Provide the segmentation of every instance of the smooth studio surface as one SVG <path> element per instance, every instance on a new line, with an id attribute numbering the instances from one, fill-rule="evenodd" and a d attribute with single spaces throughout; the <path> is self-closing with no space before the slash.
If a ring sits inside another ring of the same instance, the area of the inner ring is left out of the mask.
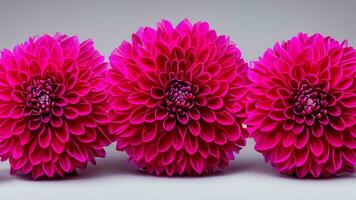
<path id="1" fill-rule="evenodd" d="M 154 26 L 160 19 L 165 18 L 177 23 L 185 17 L 194 22 L 205 19 L 220 34 L 227 34 L 240 48 L 246 61 L 255 59 L 276 42 L 288 39 L 299 32 L 306 32 L 310 34 L 317 32 L 332 36 L 340 41 L 348 39 L 350 45 L 356 47 L 355 7 L 356 2 L 351 0 L 337 1 L 261 1 L 191 1 L 186 0 L 174 1 L 94 1 L 71 1 L 67 0 L 57 1 L 10 1 L 0 0 L 0 48 L 11 48 L 24 41 L 29 37 L 37 34 L 61 32 L 68 34 L 78 34 L 82 41 L 91 37 L 100 52 L 108 57 L 113 49 L 126 39 L 141 26 Z M 125 153 L 115 151 L 114 145 L 107 148 L 107 159 L 98 159 L 97 167 L 91 165 L 85 170 L 79 170 L 78 175 L 63 179 L 32 181 L 29 177 L 9 175 L 9 165 L 5 162 L 0 163 L 0 200 L 43 199 L 61 200 L 66 199 L 182 199 L 325 199 L 356 199 L 356 174 L 342 176 L 331 179 L 312 180 L 312 179 L 301 180 L 286 176 L 276 174 L 270 165 L 265 163 L 261 155 L 253 150 L 253 141 L 250 139 L 248 144 L 225 171 L 219 171 L 211 176 L 197 177 L 154 177 L 138 170 L 128 162 Z"/>

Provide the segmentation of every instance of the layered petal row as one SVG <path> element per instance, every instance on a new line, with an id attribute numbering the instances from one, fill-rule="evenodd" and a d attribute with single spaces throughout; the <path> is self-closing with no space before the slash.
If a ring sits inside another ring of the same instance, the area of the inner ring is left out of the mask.
<path id="1" fill-rule="evenodd" d="M 108 69 L 108 64 L 104 62 L 104 57 L 95 49 L 91 40 L 80 42 L 76 36 L 70 37 L 59 33 L 53 36 L 47 35 L 31 38 L 26 42 L 15 47 L 13 51 L 7 50 L 2 51 L 0 62 L 0 156 L 2 160 L 9 160 L 13 174 L 18 171 L 27 174 L 31 174 L 34 179 L 41 177 L 63 176 L 73 172 L 78 168 L 85 168 L 89 161 L 95 164 L 95 157 L 104 157 L 105 153 L 103 147 L 109 144 L 112 140 L 108 132 L 108 125 L 110 121 L 108 114 L 110 107 L 108 103 L 109 94 L 108 90 L 109 84 L 105 77 Z"/>
<path id="2" fill-rule="evenodd" d="M 289 40 L 275 45 L 272 49 L 268 49 L 262 57 L 251 65 L 248 74 L 253 84 L 251 88 L 252 97 L 248 107 L 248 115 L 247 126 L 256 142 L 255 149 L 263 154 L 267 160 L 276 168 L 278 172 L 295 175 L 300 178 L 309 177 L 317 178 L 330 176 L 343 172 L 352 172 L 356 163 L 356 50 L 348 46 L 346 41 L 340 43 L 334 39 L 317 34 L 310 36 L 302 33 Z"/>
<path id="3" fill-rule="evenodd" d="M 127 152 L 131 161 L 141 168 L 152 174 L 177 175 L 198 175 L 210 173 L 217 168 L 225 168 L 234 156 L 245 144 L 245 140 L 248 135 L 246 130 L 242 128 L 242 122 L 247 118 L 245 105 L 247 101 L 246 94 L 250 82 L 247 78 L 247 65 L 241 57 L 240 51 L 230 40 L 227 36 L 220 36 L 205 22 L 191 24 L 188 20 L 184 20 L 174 27 L 169 21 L 163 20 L 157 24 L 157 28 L 143 27 L 133 34 L 130 42 L 124 41 L 109 57 L 112 68 L 110 75 L 113 85 L 111 90 L 112 120 L 111 133 L 117 136 L 117 149 Z"/>

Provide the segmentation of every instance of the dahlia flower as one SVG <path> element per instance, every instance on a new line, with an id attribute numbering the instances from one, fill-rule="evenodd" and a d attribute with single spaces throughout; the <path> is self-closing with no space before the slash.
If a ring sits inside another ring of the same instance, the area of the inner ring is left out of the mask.
<path id="1" fill-rule="evenodd" d="M 104 59 L 93 46 L 93 42 L 89 40 L 79 43 L 77 36 L 70 37 L 59 34 L 54 36 L 44 35 L 45 36 L 31 38 L 26 42 L 15 47 L 13 51 L 3 50 L 0 61 L 0 156 L 2 160 L 9 160 L 12 173 L 19 172 L 26 174 L 31 174 L 34 179 L 41 177 L 63 176 L 74 171 L 78 168 L 85 168 L 88 161 L 95 163 L 95 157 L 104 157 L 105 153 L 103 147 L 111 142 L 108 133 L 108 95 L 107 89 L 108 85 L 104 76 L 108 66 Z"/>
<path id="2" fill-rule="evenodd" d="M 240 50 L 225 36 L 218 36 L 214 30 L 210 29 L 207 22 L 199 22 L 193 25 L 187 20 L 182 21 L 174 28 L 169 21 L 163 20 L 157 24 L 157 29 L 147 27 L 141 28 L 132 35 L 131 42 L 124 41 L 110 56 L 110 63 L 112 67 L 110 77 L 113 82 L 111 103 L 112 109 L 111 115 L 112 121 L 111 133 L 117 136 L 117 149 L 127 151 L 130 160 L 140 168 L 157 175 L 198 175 L 210 173 L 217 168 L 225 168 L 230 160 L 234 158 L 233 152 L 237 152 L 244 146 L 248 131 L 242 129 L 241 122 L 246 119 L 245 98 L 246 89 L 249 83 L 247 76 L 247 66 L 241 56 Z"/>
<path id="3" fill-rule="evenodd" d="M 252 100 L 249 104 L 247 125 L 256 143 L 255 149 L 263 154 L 268 161 L 281 173 L 295 175 L 300 178 L 309 177 L 317 178 L 330 176 L 343 172 L 352 172 L 356 163 L 356 57 L 356 50 L 348 46 L 346 41 L 340 43 L 332 38 L 317 34 L 310 36 L 300 33 L 299 35 L 281 44 L 277 43 L 273 49 L 268 49 L 262 57 L 250 67 L 248 74 L 253 83 L 251 90 L 253 94 Z"/>

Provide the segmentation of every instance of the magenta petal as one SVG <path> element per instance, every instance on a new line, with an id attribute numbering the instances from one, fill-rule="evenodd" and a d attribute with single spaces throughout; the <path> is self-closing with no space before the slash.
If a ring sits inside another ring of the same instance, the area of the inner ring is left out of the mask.
<path id="1" fill-rule="evenodd" d="M 49 114 L 42 114 L 40 120 L 41 118 L 41 122 L 44 123 L 48 123 L 51 119 L 51 115 Z"/>
<path id="2" fill-rule="evenodd" d="M 136 109 L 130 114 L 129 119 L 131 123 L 135 124 L 139 124 L 143 122 L 144 122 L 144 117 L 145 107 L 139 107 Z"/>
<path id="3" fill-rule="evenodd" d="M 175 150 L 177 151 L 181 150 L 184 144 L 183 139 L 185 137 L 181 137 L 180 135 L 176 135 L 171 137 L 173 137 L 173 139 L 172 144 Z"/>
<path id="4" fill-rule="evenodd" d="M 227 127 L 225 127 L 225 132 L 227 136 L 230 141 L 235 141 L 241 138 L 242 131 L 240 125 L 235 125 L 234 123 L 234 125 Z"/>
<path id="5" fill-rule="evenodd" d="M 151 93 L 152 97 L 154 97 L 156 99 L 162 99 L 164 97 L 164 93 L 163 89 L 155 87 L 152 87 L 151 89 Z"/>
<path id="6" fill-rule="evenodd" d="M 223 98 L 216 97 L 215 98 L 209 99 L 208 100 L 208 108 L 215 110 L 217 110 L 221 108 L 224 104 L 223 100 L 221 99 Z"/>
<path id="7" fill-rule="evenodd" d="M 202 158 L 199 156 L 195 156 L 195 157 L 190 159 L 190 163 L 195 171 L 199 174 L 201 174 L 203 172 L 204 166 L 204 162 L 203 158 Z"/>
<path id="8" fill-rule="evenodd" d="M 312 126 L 314 124 L 315 120 L 315 118 L 314 117 L 310 117 L 305 120 L 305 121 L 308 126 Z"/>
<path id="9" fill-rule="evenodd" d="M 321 123 L 316 123 L 318 124 L 314 124 L 314 125 L 311 130 L 312 130 L 312 134 L 317 137 L 319 137 L 323 135 L 324 131 L 324 129 L 322 125 L 319 124 Z"/>
<path id="10" fill-rule="evenodd" d="M 207 159 L 209 157 L 210 153 L 210 149 L 209 144 L 202 141 L 200 141 L 198 145 L 199 147 L 198 152 L 199 150 L 200 155 L 205 159 Z"/>
<path id="11" fill-rule="evenodd" d="M 196 121 L 200 119 L 200 113 L 198 109 L 194 108 L 189 110 L 189 115 L 192 119 Z"/>
<path id="12" fill-rule="evenodd" d="M 142 141 L 144 142 L 148 142 L 153 140 L 157 133 L 157 125 L 153 125 L 155 126 L 146 126 L 143 128 L 142 137 Z"/>
<path id="13" fill-rule="evenodd" d="M 76 91 L 79 96 L 84 96 L 88 94 L 91 89 L 89 84 L 88 83 L 83 81 L 80 81 L 76 84 L 75 89 Z"/>
<path id="14" fill-rule="evenodd" d="M 287 161 L 289 157 L 290 157 L 293 152 L 293 148 L 289 147 L 291 148 L 280 148 L 277 150 L 276 150 L 274 155 L 276 159 L 272 162 L 277 163 L 281 163 Z"/>
<path id="15" fill-rule="evenodd" d="M 298 135 L 297 134 L 295 146 L 298 150 L 299 149 L 304 148 L 308 143 L 310 137 L 310 133 L 309 133 L 308 129 L 304 129 L 306 130 L 302 133 Z"/>
<path id="16" fill-rule="evenodd" d="M 215 121 L 216 120 L 216 116 L 215 112 L 211 111 L 213 110 L 207 109 L 202 109 L 201 111 L 200 109 L 201 116 L 204 121 L 211 123 Z"/>
<path id="17" fill-rule="evenodd" d="M 310 144 L 310 149 L 313 154 L 318 157 L 323 153 L 324 148 L 323 144 L 321 140 L 315 139 L 316 140 L 312 140 L 312 142 Z"/>
<path id="18" fill-rule="evenodd" d="M 38 165 L 42 160 L 42 153 L 39 149 L 35 149 L 34 151 L 29 154 L 29 157 L 32 165 Z"/>
<path id="19" fill-rule="evenodd" d="M 295 145 L 296 141 L 296 135 L 294 134 L 286 134 L 284 137 L 283 141 L 282 145 L 283 143 L 283 147 L 289 147 L 293 145 Z"/>
<path id="20" fill-rule="evenodd" d="M 120 98 L 112 100 L 111 105 L 115 110 L 118 110 L 125 111 L 131 108 L 133 106 L 125 99 Z"/>
<path id="21" fill-rule="evenodd" d="M 163 127 L 166 131 L 170 131 L 173 130 L 176 125 L 176 119 L 173 117 L 170 117 L 166 118 L 163 122 Z"/>
<path id="22" fill-rule="evenodd" d="M 172 163 L 174 161 L 176 153 L 174 152 L 176 151 L 170 151 L 170 153 L 164 154 L 162 161 L 162 162 L 164 165 L 168 165 Z M 169 174 L 169 176 L 172 176 L 174 171 L 172 169 Z"/>
<path id="23" fill-rule="evenodd" d="M 154 110 L 155 109 L 149 109 L 145 111 L 144 116 L 145 122 L 151 123 L 155 121 L 156 121 Z"/>
<path id="24" fill-rule="evenodd" d="M 64 123 L 62 127 L 54 129 L 55 136 L 63 143 L 65 143 L 69 141 L 70 137 L 69 129 L 67 123 Z"/>
<path id="25" fill-rule="evenodd" d="M 79 115 L 88 115 L 92 110 L 92 108 L 90 104 L 85 100 L 86 101 L 82 100 L 84 101 L 80 101 L 77 105 L 76 103 L 75 107 L 77 110 Z"/>
<path id="26" fill-rule="evenodd" d="M 216 118 L 217 122 L 223 125 L 231 125 L 235 122 L 235 118 L 228 112 L 226 111 L 222 111 L 224 112 L 217 112 L 216 114 Z"/>
<path id="27" fill-rule="evenodd" d="M 300 150 L 295 152 L 295 165 L 298 167 L 302 166 L 303 165 L 304 165 L 308 158 L 309 154 L 309 148 L 307 147 L 305 148 L 304 148 Z"/>
<path id="28" fill-rule="evenodd" d="M 51 146 L 54 152 L 58 153 L 58 154 L 62 153 L 64 149 L 64 145 L 60 140 L 56 138 L 52 138 L 51 142 Z"/>
<path id="29" fill-rule="evenodd" d="M 277 111 L 271 111 L 269 115 L 269 117 L 273 120 L 280 121 L 284 121 L 285 119 L 283 112 Z"/>
<path id="30" fill-rule="evenodd" d="M 172 136 L 169 134 L 165 134 L 167 135 L 163 135 L 159 138 L 158 145 L 158 152 L 160 153 L 168 151 L 172 144 Z"/>
<path id="31" fill-rule="evenodd" d="M 176 29 L 177 31 L 182 33 L 189 34 L 192 30 L 192 25 L 189 21 L 189 20 L 186 19 L 182 21 L 177 25 Z"/>
<path id="32" fill-rule="evenodd" d="M 198 136 L 201 132 L 201 127 L 199 122 L 195 121 L 191 121 L 188 125 L 188 128 L 190 132 L 193 136 Z"/>
<path id="33" fill-rule="evenodd" d="M 23 96 L 22 92 L 17 90 L 13 90 L 12 92 L 11 90 L 11 95 L 12 99 L 18 103 L 21 103 L 25 101 L 25 97 Z"/>
<path id="34" fill-rule="evenodd" d="M 354 151 L 346 151 L 344 152 L 343 153 L 343 157 L 348 161 L 351 163 L 355 164 L 356 162 L 356 152 Z"/>
<path id="35" fill-rule="evenodd" d="M 57 128 L 62 126 L 63 122 L 62 118 L 57 116 L 52 116 L 50 120 L 50 123 L 52 126 Z"/>
<path id="36" fill-rule="evenodd" d="M 87 143 L 95 142 L 96 139 L 98 139 L 99 131 L 97 132 L 93 129 L 87 129 L 85 134 L 78 136 L 78 140 L 86 144 Z"/>
<path id="37" fill-rule="evenodd" d="M 333 151 L 332 155 L 332 159 L 335 171 L 338 171 L 340 169 L 342 165 L 341 154 L 336 151 Z"/>
<path id="38" fill-rule="evenodd" d="M 338 117 L 334 118 L 333 117 L 330 121 L 330 125 L 336 130 L 341 131 L 345 129 L 345 122 L 342 118 Z"/>
<path id="39" fill-rule="evenodd" d="M 177 114 L 177 118 L 180 123 L 184 125 L 186 125 L 188 123 L 189 119 L 189 117 L 187 113 L 185 112 L 181 114 Z"/>
<path id="40" fill-rule="evenodd" d="M 17 170 L 18 170 L 24 167 L 28 162 L 29 158 L 27 157 L 21 157 L 20 159 L 16 160 L 13 161 L 15 162 L 11 165 L 12 169 Z"/>
<path id="41" fill-rule="evenodd" d="M 79 54 L 78 43 L 79 45 L 78 37 L 76 36 L 71 36 L 73 37 L 69 37 L 65 38 L 61 44 L 62 48 L 66 51 L 63 52 L 64 56 L 66 56 L 74 58 Z M 85 44 L 85 41 L 84 43 L 81 44 Z"/>
<path id="42" fill-rule="evenodd" d="M 36 130 L 40 127 L 41 123 L 40 119 L 33 119 L 29 121 L 28 128 L 31 130 Z"/>
<path id="43" fill-rule="evenodd" d="M 71 162 L 69 158 L 70 157 L 64 156 L 63 156 L 59 159 L 59 163 L 61 167 L 65 172 L 69 173 L 71 171 L 72 165 L 71 167 Z"/>
<path id="44" fill-rule="evenodd" d="M 293 130 L 293 131 L 295 134 L 299 134 L 303 132 L 304 128 L 305 128 L 304 125 L 301 125 L 299 124 L 295 126 Z"/>
<path id="45" fill-rule="evenodd" d="M 51 143 L 51 131 L 48 127 L 47 129 L 41 132 L 39 136 L 39 145 L 43 148 L 47 148 Z"/>
<path id="46" fill-rule="evenodd" d="M 24 148 L 22 146 L 18 145 L 11 151 L 12 158 L 13 157 L 15 159 L 19 159 L 23 156 L 24 152 Z"/>
<path id="47" fill-rule="evenodd" d="M 161 120 L 165 119 L 168 115 L 168 112 L 166 110 L 159 107 L 157 107 L 155 111 L 155 115 L 156 119 Z"/>
<path id="48" fill-rule="evenodd" d="M 58 106 L 53 106 L 52 109 L 52 113 L 56 116 L 61 116 L 64 112 L 62 107 Z"/>
<path id="49" fill-rule="evenodd" d="M 131 93 L 128 97 L 128 99 L 127 97 L 129 103 L 131 104 L 138 105 L 144 105 L 148 102 L 149 98 L 148 96 L 142 93 Z"/>
<path id="50" fill-rule="evenodd" d="M 184 143 L 185 150 L 186 150 L 188 154 L 193 155 L 197 152 L 198 148 L 198 143 L 195 137 L 190 135 L 187 135 L 187 136 Z"/>
<path id="51" fill-rule="evenodd" d="M 349 148 L 351 149 L 355 149 L 356 147 L 356 139 L 351 136 L 351 134 L 345 134 L 344 137 L 344 145 Z"/>
<path id="52" fill-rule="evenodd" d="M 207 105 L 208 99 L 206 97 L 202 96 L 198 96 L 196 100 L 197 105 L 198 105 L 202 107 Z"/>
<path id="53" fill-rule="evenodd" d="M 86 156 L 85 156 L 83 151 L 81 149 L 78 144 L 73 142 L 68 149 L 68 154 L 73 158 L 80 162 L 86 162 L 87 160 Z"/>
<path id="54" fill-rule="evenodd" d="M 356 95 L 354 94 L 351 95 L 351 94 L 347 95 L 344 95 L 343 99 L 340 100 L 342 101 L 340 101 L 342 105 L 348 108 L 354 108 L 356 107 L 355 98 L 356 100 Z"/>
<path id="55" fill-rule="evenodd" d="M 224 134 L 216 134 L 215 136 L 215 140 L 214 142 L 219 145 L 225 145 L 227 142 L 227 136 Z"/>
<path id="56" fill-rule="evenodd" d="M 258 151 L 262 151 L 271 149 L 275 147 L 279 142 L 281 138 L 282 137 L 278 134 L 274 134 L 270 133 L 269 134 L 265 134 L 261 135 L 255 137 L 256 143 L 255 149 Z"/>
<path id="57" fill-rule="evenodd" d="M 336 86 L 339 90 L 345 90 L 349 89 L 352 85 L 354 80 L 351 78 L 343 80 Z"/>
<path id="58" fill-rule="evenodd" d="M 13 128 L 14 122 L 10 119 L 6 119 L 2 121 L 0 121 L 0 138 L 4 139 L 9 138 L 11 137 L 13 133 L 11 131 L 12 126 Z M 34 126 L 34 128 L 38 128 L 35 122 L 34 123 L 32 126 Z"/>
<path id="59" fill-rule="evenodd" d="M 342 112 L 341 108 L 337 106 L 333 106 L 328 109 L 328 113 L 333 116 L 336 117 L 340 116 L 340 115 Z"/>
<path id="60" fill-rule="evenodd" d="M 32 177 L 33 179 L 37 179 L 43 175 L 44 173 L 44 172 L 41 166 L 40 165 L 38 166 L 34 166 L 32 170 Z"/>
<path id="61" fill-rule="evenodd" d="M 341 147 L 343 144 L 343 137 L 342 133 L 335 131 L 326 131 L 325 133 L 327 141 L 332 145 L 336 147 Z"/>
<path id="62" fill-rule="evenodd" d="M 311 163 L 310 166 L 310 171 L 312 175 L 312 176 L 316 177 L 320 177 L 321 171 L 322 173 L 322 168 L 319 164 L 315 164 Z"/>
<path id="63" fill-rule="evenodd" d="M 261 125 L 261 126 L 260 130 L 266 132 L 267 132 L 271 131 L 277 127 L 278 123 L 268 118 L 266 118 Z"/>
<path id="64" fill-rule="evenodd" d="M 293 130 L 293 129 L 295 125 L 295 123 L 291 120 L 286 120 L 285 122 L 284 120 L 283 127 L 284 129 L 288 131 Z"/>
<path id="65" fill-rule="evenodd" d="M 19 72 L 16 70 L 8 70 L 6 76 L 7 80 L 12 84 L 19 83 L 21 82 L 21 80 L 18 75 L 19 75 Z"/>
<path id="66" fill-rule="evenodd" d="M 186 127 L 188 126 L 184 126 L 180 125 L 179 127 L 178 125 L 178 132 L 181 138 L 184 139 L 187 133 L 188 128 Z"/>
<path id="67" fill-rule="evenodd" d="M 64 110 L 64 116 L 68 119 L 74 119 L 78 117 L 79 115 L 79 114 L 78 110 L 72 107 L 66 107 Z"/>
<path id="68" fill-rule="evenodd" d="M 70 133 L 76 135 L 80 135 L 85 134 L 85 129 L 84 125 L 79 122 L 80 121 L 74 120 L 76 121 L 73 121 L 68 125 Z"/>
<path id="69" fill-rule="evenodd" d="M 148 162 L 152 161 L 157 155 L 158 154 L 157 147 L 152 145 L 148 146 L 146 146 L 145 149 L 146 153 L 145 154 L 145 161 Z"/>
<path id="70" fill-rule="evenodd" d="M 204 140 L 204 141 L 209 143 L 215 140 L 215 132 L 214 127 L 207 126 L 203 126 L 203 131 L 202 129 L 200 137 Z"/>
<path id="71" fill-rule="evenodd" d="M 55 171 L 55 165 L 53 165 L 49 163 L 44 163 L 46 164 L 42 164 L 42 168 L 44 172 L 48 177 L 52 177 L 54 175 Z"/>

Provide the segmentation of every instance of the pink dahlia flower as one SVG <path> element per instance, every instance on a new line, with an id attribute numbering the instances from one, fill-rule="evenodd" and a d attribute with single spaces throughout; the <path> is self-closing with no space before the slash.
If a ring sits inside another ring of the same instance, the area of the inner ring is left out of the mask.
<path id="1" fill-rule="evenodd" d="M 210 29 L 207 22 L 199 22 L 193 25 L 187 20 L 182 21 L 174 28 L 170 22 L 164 20 L 158 23 L 156 30 L 148 27 L 142 28 L 132 35 L 132 43 L 124 41 L 118 48 L 114 50 L 110 58 L 112 68 L 110 77 L 114 83 L 112 90 L 112 114 L 113 120 L 112 133 L 118 136 L 117 150 L 126 150 L 131 161 L 139 167 L 157 175 L 199 175 L 211 172 L 218 167 L 225 168 L 230 160 L 234 158 L 233 152 L 238 152 L 245 143 L 247 131 L 242 129 L 241 122 L 246 118 L 245 99 L 246 88 L 249 82 L 247 78 L 247 66 L 242 58 L 239 49 L 225 36 L 218 36 L 214 30 Z"/>
<path id="2" fill-rule="evenodd" d="M 256 142 L 255 149 L 263 154 L 280 173 L 295 175 L 300 178 L 307 177 L 317 178 L 330 176 L 342 172 L 352 172 L 356 162 L 356 50 L 348 46 L 346 42 L 340 43 L 334 39 L 317 34 L 310 36 L 302 33 L 290 40 L 281 44 L 277 43 L 273 49 L 268 49 L 262 57 L 249 69 L 249 78 L 253 81 L 252 92 L 254 96 L 248 107 L 248 116 L 247 124 Z"/>
<path id="3" fill-rule="evenodd" d="M 95 163 L 95 157 L 103 157 L 105 153 L 103 147 L 111 142 L 108 136 L 108 102 L 107 82 L 104 76 L 108 66 L 103 57 L 94 48 L 91 39 L 79 44 L 77 36 L 69 37 L 65 35 L 57 34 L 53 37 L 46 35 L 39 37 L 31 38 L 23 44 L 16 46 L 13 51 L 3 50 L 0 61 L 0 155 L 2 160 L 9 159 L 12 173 L 20 171 L 25 174 L 31 174 L 34 179 L 41 177 L 63 176 L 74 171 L 78 168 L 85 168 L 88 161 Z"/>

